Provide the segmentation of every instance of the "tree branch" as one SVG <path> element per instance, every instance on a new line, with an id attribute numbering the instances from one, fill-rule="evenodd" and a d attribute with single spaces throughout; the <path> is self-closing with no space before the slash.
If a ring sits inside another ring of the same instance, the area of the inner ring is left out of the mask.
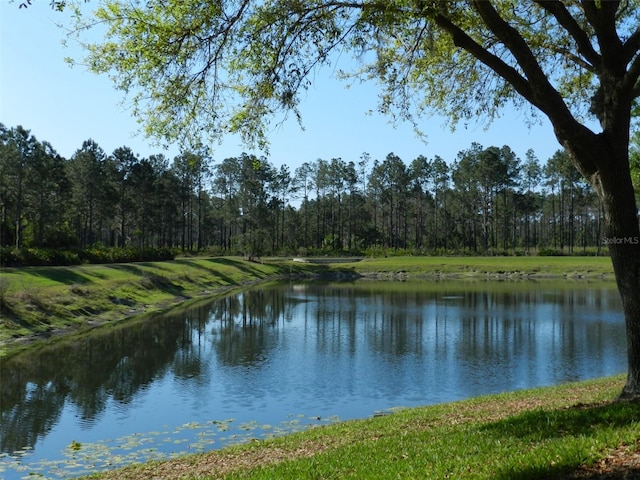
<path id="1" fill-rule="evenodd" d="M 623 88 L 627 89 L 631 92 L 632 98 L 637 98 L 640 94 L 640 54 L 634 60 L 631 65 L 626 74 L 623 81 Z"/>
<path id="2" fill-rule="evenodd" d="M 535 99 L 529 82 L 512 67 L 495 55 L 491 53 L 478 43 L 459 27 L 452 22 L 448 17 L 441 13 L 434 15 L 434 20 L 438 26 L 442 28 L 452 36 L 455 45 L 467 51 L 489 68 L 510 83 L 519 94 L 535 105 L 539 107 Z"/>
<path id="3" fill-rule="evenodd" d="M 479 0 L 472 0 L 473 5 L 490 31 L 502 42 L 514 57 L 526 76 L 531 92 L 530 97 L 525 97 L 549 116 L 553 111 L 557 116 L 560 112 L 564 115 L 571 115 L 561 96 L 552 85 L 525 41 L 516 29 L 507 23 L 494 8 L 490 2 Z"/>
<path id="4" fill-rule="evenodd" d="M 581 4 L 587 20 L 594 28 L 601 50 L 601 57 L 603 61 L 603 68 L 607 68 L 610 70 L 619 70 L 622 66 L 618 60 L 620 60 L 620 54 L 623 50 L 623 45 L 617 32 L 616 27 L 616 15 L 620 4 L 620 0 L 610 0 L 598 2 L 591 0 L 583 0 Z M 623 67 L 626 68 L 626 61 Z M 604 65 L 605 62 L 609 64 Z"/>
<path id="5" fill-rule="evenodd" d="M 553 87 L 526 42 L 515 28 L 510 25 L 503 19 L 490 2 L 482 0 L 471 0 L 474 6 L 488 28 L 507 48 L 515 58 L 527 77 L 532 90 L 533 104 L 546 114 L 554 126 L 554 130 L 559 142 L 564 145 L 569 139 L 574 144 L 585 150 L 589 150 L 594 138 L 593 132 L 576 120 L 571 113 L 559 92 Z M 588 176 L 598 171 L 598 166 L 590 160 L 593 156 L 581 155 L 581 163 L 575 165 L 583 175 Z"/>
<path id="6" fill-rule="evenodd" d="M 588 70 L 597 69 L 600 67 L 601 59 L 600 55 L 596 52 L 588 37 L 584 31 L 561 2 L 557 1 L 540 0 L 536 0 L 537 4 L 555 17 L 559 24 L 566 30 L 576 43 L 579 52 L 586 60 L 593 67 Z"/>
<path id="7" fill-rule="evenodd" d="M 569 50 L 565 48 L 555 46 L 557 52 L 561 54 L 568 59 L 577 65 L 594 74 L 598 74 L 598 70 L 590 63 L 583 58 L 573 53 Z"/>
<path id="8" fill-rule="evenodd" d="M 623 47 L 624 55 L 626 62 L 631 61 L 640 49 L 640 27 L 624 42 Z"/>

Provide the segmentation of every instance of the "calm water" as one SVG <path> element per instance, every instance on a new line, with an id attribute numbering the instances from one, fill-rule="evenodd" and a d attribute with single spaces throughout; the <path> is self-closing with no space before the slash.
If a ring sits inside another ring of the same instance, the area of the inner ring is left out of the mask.
<path id="1" fill-rule="evenodd" d="M 359 282 L 353 283 L 287 283 L 264 286 L 183 311 L 65 341 L 1 362 L 0 476 L 8 480 L 36 473 L 49 478 L 60 478 L 113 467 L 128 462 L 220 447 L 229 443 L 291 431 L 310 425 L 371 415 L 396 407 L 439 403 L 485 394 L 610 375 L 626 371 L 626 361 L 623 319 L 615 285 L 602 282 Z"/>

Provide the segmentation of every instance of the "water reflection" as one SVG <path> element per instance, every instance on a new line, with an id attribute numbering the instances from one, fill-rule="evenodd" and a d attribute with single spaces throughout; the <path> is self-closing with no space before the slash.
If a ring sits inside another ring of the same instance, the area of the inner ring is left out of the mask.
<path id="1" fill-rule="evenodd" d="M 56 455 L 63 430 L 69 438 L 100 438 L 156 429 L 159 425 L 237 418 L 275 424 L 294 412 L 345 418 L 371 415 L 375 410 L 454 400 L 475 395 L 606 375 L 625 371 L 624 327 L 614 284 L 492 283 L 405 283 L 359 282 L 355 283 L 306 283 L 263 286 L 192 308 L 58 343 L 2 361 L 0 376 L 0 451 L 10 453 L 28 446 L 43 455 Z"/>

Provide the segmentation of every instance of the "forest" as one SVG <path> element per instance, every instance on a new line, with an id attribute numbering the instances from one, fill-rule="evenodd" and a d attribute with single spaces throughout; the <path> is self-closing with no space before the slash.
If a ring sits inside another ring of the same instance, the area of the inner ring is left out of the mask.
<path id="1" fill-rule="evenodd" d="M 508 145 L 485 147 L 475 142 L 448 161 L 440 157 L 403 159 L 392 153 L 379 160 L 364 152 L 358 159 L 319 159 L 302 164 L 293 171 L 286 165 L 276 167 L 266 158 L 244 153 L 220 160 L 212 158 L 207 150 L 184 151 L 172 159 L 160 153 L 143 158 L 124 145 L 109 154 L 90 138 L 69 158 L 62 158 L 48 141 L 40 141 L 24 127 L 0 126 L 0 246 L 7 249 L 86 249 L 90 247 L 165 248 L 175 251 L 241 255 L 251 259 L 267 255 L 325 255 L 442 254 L 509 255 L 607 254 L 607 239 L 602 237 L 603 209 L 591 186 L 581 178 L 563 149 L 542 162 L 531 149 L 520 159 Z"/>

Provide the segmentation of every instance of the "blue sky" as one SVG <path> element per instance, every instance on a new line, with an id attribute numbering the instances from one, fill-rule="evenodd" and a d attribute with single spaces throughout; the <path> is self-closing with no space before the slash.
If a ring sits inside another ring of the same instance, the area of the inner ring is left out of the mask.
<path id="1" fill-rule="evenodd" d="M 18 4 L 0 0 L 0 121 L 10 128 L 21 124 L 40 140 L 48 140 L 61 155 L 69 157 L 90 137 L 108 154 L 120 146 L 128 146 L 142 157 L 161 152 L 171 157 L 178 153 L 177 147 L 166 151 L 136 133 L 139 127 L 126 108 L 121 105 L 122 93 L 115 90 L 107 77 L 94 75 L 80 66 L 70 68 L 64 61 L 65 57 L 81 58 L 82 51 L 74 46 L 62 47 L 63 32 L 54 24 L 65 17 L 51 10 L 48 1 L 36 0 L 29 9 L 18 9 Z M 485 147 L 509 145 L 522 160 L 531 147 L 543 163 L 559 148 L 548 121 L 530 128 L 526 125 L 524 114 L 509 110 L 487 130 L 482 124 L 460 127 L 452 133 L 443 118 L 425 118 L 420 125 L 427 135 L 427 143 L 417 137 L 411 124 L 390 125 L 388 117 L 365 113 L 377 109 L 376 85 L 356 85 L 347 90 L 346 84 L 331 77 L 332 71 L 323 71 L 309 91 L 301 108 L 305 130 L 301 130 L 293 117 L 270 133 L 269 161 L 276 166 L 286 164 L 293 170 L 304 162 L 339 157 L 346 161 L 358 161 L 363 152 L 368 152 L 372 158 L 381 160 L 392 151 L 408 164 L 420 154 L 432 159 L 436 154 L 451 163 L 459 151 L 468 148 L 474 140 Z M 212 145 L 214 159 L 218 161 L 245 151 L 258 154 L 242 146 L 237 138 L 228 137 L 219 145 Z"/>

